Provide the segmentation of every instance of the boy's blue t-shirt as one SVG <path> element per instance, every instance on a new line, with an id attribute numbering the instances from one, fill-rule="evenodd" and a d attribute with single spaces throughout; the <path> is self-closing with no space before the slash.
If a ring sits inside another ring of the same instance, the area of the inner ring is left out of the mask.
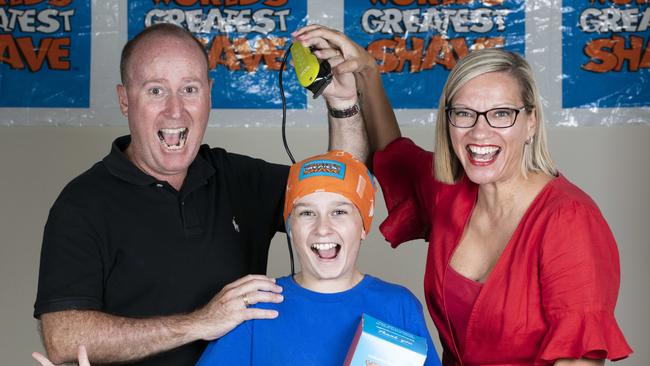
<path id="1" fill-rule="evenodd" d="M 319 293 L 301 287 L 289 276 L 280 278 L 276 281 L 283 289 L 284 300 L 281 304 L 261 303 L 256 307 L 277 310 L 279 315 L 276 319 L 252 320 L 243 323 L 221 338 L 210 343 L 196 365 L 321 365 L 325 366 L 342 365 L 344 361 L 362 315 L 364 313 L 409 332 L 426 338 L 428 347 L 427 366 L 439 366 L 440 362 L 425 324 L 421 305 L 415 296 L 407 289 L 399 285 L 391 284 L 369 275 L 365 275 L 363 280 L 350 290 L 332 294 Z"/>

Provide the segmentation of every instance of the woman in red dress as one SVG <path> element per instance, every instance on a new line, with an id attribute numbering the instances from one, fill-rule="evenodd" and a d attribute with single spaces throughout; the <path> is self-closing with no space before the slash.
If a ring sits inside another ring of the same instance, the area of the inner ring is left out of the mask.
<path id="1" fill-rule="evenodd" d="M 531 68 L 521 56 L 504 50 L 490 49 L 473 52 L 458 63 L 450 73 L 441 95 L 436 123 L 435 152 L 426 151 L 401 135 L 395 116 L 381 84 L 380 74 L 374 58 L 341 33 L 321 26 L 311 25 L 294 34 L 304 44 L 316 48 L 315 56 L 330 60 L 336 73 L 354 72 L 358 87 L 371 150 L 374 154 L 373 167 L 382 189 L 389 214 L 379 229 L 393 247 L 414 239 L 425 239 L 429 243 L 424 285 L 428 309 L 443 342 L 443 365 L 602 365 L 605 359 L 617 360 L 626 357 L 632 352 L 616 322 L 614 312 L 620 281 L 619 257 L 615 240 L 596 204 L 582 191 L 556 170 L 547 148 L 542 107 Z"/>

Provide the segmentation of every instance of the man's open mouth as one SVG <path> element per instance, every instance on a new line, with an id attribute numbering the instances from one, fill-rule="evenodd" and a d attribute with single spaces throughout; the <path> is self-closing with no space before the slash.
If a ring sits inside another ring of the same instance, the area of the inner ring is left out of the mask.
<path id="1" fill-rule="evenodd" d="M 158 137 L 160 141 L 165 148 L 169 150 L 179 150 L 183 148 L 185 144 L 187 138 L 188 132 L 188 128 L 165 128 L 158 131 Z"/>
<path id="2" fill-rule="evenodd" d="M 324 259 L 332 259 L 336 258 L 341 248 L 340 244 L 332 243 L 316 243 L 311 245 L 311 249 L 319 258 Z"/>

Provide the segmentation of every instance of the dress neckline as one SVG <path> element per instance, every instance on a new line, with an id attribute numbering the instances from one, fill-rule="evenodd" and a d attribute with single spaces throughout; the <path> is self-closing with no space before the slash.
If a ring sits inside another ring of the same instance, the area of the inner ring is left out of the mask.
<path id="1" fill-rule="evenodd" d="M 513 239 L 519 236 L 521 232 L 523 223 L 526 222 L 532 210 L 537 206 L 537 202 L 555 185 L 563 181 L 565 179 L 558 171 L 558 175 L 549 180 L 536 195 L 527 208 L 519 221 L 512 234 L 484 282 L 477 282 L 481 284 L 481 289 L 476 298 L 472 306 L 469 317 L 465 335 L 468 340 L 471 332 L 473 321 L 478 308 L 489 289 L 491 283 L 501 270 L 504 260 L 511 254 Z M 470 281 L 473 281 L 463 276 L 451 267 L 451 260 L 464 234 L 475 207 L 478 196 L 478 191 L 479 185 L 472 182 L 465 174 L 462 178 L 472 185 L 472 190 L 473 202 L 467 213 L 462 226 L 459 231 L 458 236 L 448 258 L 446 258 L 445 274 L 443 276 L 443 287 L 446 280 L 448 269 L 452 269 L 460 276 Z M 449 330 L 453 334 L 452 326 L 448 314 L 444 291 L 443 292 L 443 301 L 444 311 L 446 315 L 447 326 Z M 457 358 L 462 360 L 461 352 L 456 341 L 455 337 L 451 337 L 454 343 L 453 347 Z"/>

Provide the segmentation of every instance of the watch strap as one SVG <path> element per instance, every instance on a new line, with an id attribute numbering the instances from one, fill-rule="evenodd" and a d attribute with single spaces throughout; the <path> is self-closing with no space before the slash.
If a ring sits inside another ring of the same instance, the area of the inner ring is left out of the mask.
<path id="1" fill-rule="evenodd" d="M 358 103 L 356 103 L 352 106 L 344 109 L 335 109 L 329 106 L 329 103 L 327 106 L 330 116 L 341 119 L 346 118 L 352 117 L 360 112 L 360 108 Z"/>

